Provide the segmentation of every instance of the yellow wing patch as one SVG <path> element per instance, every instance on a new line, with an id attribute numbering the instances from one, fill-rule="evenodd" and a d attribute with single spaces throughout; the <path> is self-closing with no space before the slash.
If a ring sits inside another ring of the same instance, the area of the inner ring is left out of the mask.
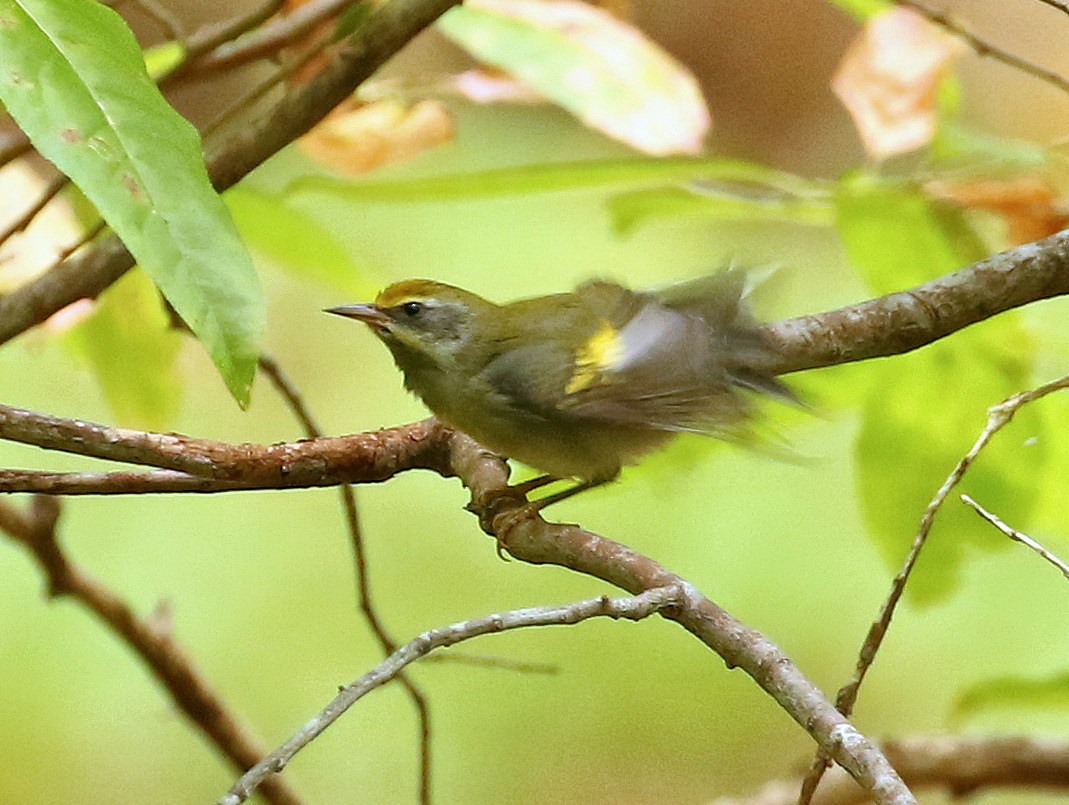
<path id="1" fill-rule="evenodd" d="M 575 353 L 575 368 L 571 378 L 565 388 L 565 394 L 572 394 L 587 388 L 596 383 L 602 373 L 615 367 L 624 356 L 624 345 L 619 332 L 606 320 L 602 320 L 598 329 Z"/>

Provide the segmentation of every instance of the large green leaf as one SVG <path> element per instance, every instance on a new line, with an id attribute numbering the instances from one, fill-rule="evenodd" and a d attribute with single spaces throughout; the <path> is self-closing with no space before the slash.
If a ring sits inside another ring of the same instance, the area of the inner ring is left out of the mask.
<path id="1" fill-rule="evenodd" d="M 265 315 L 261 289 L 253 265 L 225 208 L 206 176 L 198 132 L 167 103 L 147 74 L 138 44 L 120 17 L 101 3 L 78 0 L 0 0 L 0 98 L 39 152 L 70 177 L 92 201 L 210 353 L 232 394 L 244 406 L 248 401 Z"/>
<path id="2" fill-rule="evenodd" d="M 858 488 L 865 521 L 889 567 L 898 569 L 930 500 L 983 430 L 987 407 L 1028 386 L 1032 351 L 1028 338 L 1014 321 L 991 322 L 982 333 L 962 333 L 947 341 L 872 369 L 878 373 L 863 408 L 862 424 L 855 447 Z M 1020 527 L 1026 527 L 1040 495 L 1035 479 L 1042 477 L 1047 456 L 1041 420 L 1032 409 L 1023 409 L 1006 429 L 997 434 L 943 505 L 908 590 L 919 601 L 934 600 L 951 592 L 957 584 L 961 565 L 971 549 L 1000 550 L 1012 544 L 958 500 L 957 494 L 964 491 L 990 510 L 1001 513 Z"/>
<path id="3" fill-rule="evenodd" d="M 1027 718 L 1031 712 L 1047 715 L 1060 711 L 1063 716 L 1069 712 L 1069 674 L 1062 673 L 1044 677 L 1030 678 L 1017 676 L 999 677 L 974 684 L 961 693 L 954 704 L 953 716 L 958 722 L 971 720 L 996 712 L 1015 713 L 1022 718 Z"/>
<path id="4" fill-rule="evenodd" d="M 87 364 L 95 376 L 119 421 L 125 425 L 160 430 L 168 426 L 180 403 L 180 386 L 175 371 L 175 361 L 183 336 L 172 326 L 155 287 L 141 271 L 135 269 L 122 277 L 101 295 L 92 314 L 68 334 L 67 343 Z"/>
<path id="5" fill-rule="evenodd" d="M 1015 314 L 1005 314 L 917 352 L 866 368 L 868 394 L 856 448 L 860 500 L 869 529 L 891 567 L 899 566 L 929 501 L 984 428 L 986 408 L 1029 386 L 1034 347 Z M 976 237 L 952 210 L 937 207 L 910 185 L 867 178 L 844 183 L 837 199 L 839 230 L 854 265 L 879 294 L 899 290 L 949 272 L 983 255 Z M 960 488 L 988 507 L 1024 524 L 1039 497 L 1034 480 L 1046 458 L 1039 416 L 1027 408 L 992 442 L 966 476 Z M 992 537 L 991 528 L 952 496 L 943 507 L 909 591 L 921 600 L 929 600 L 952 591 L 968 547 L 1000 548 L 1009 542 Z"/>
<path id="6" fill-rule="evenodd" d="M 852 263 L 875 293 L 884 294 L 904 289 L 958 269 L 987 255 L 982 243 L 958 210 L 931 200 L 915 184 L 862 174 L 842 180 L 836 194 L 837 228 Z"/>

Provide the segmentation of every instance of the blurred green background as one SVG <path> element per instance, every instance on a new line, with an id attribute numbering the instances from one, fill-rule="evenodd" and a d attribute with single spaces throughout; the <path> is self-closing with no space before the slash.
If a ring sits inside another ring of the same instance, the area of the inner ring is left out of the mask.
<path id="1" fill-rule="evenodd" d="M 812 743 L 754 684 L 673 625 L 654 618 L 643 623 L 603 622 L 490 636 L 452 652 L 553 666 L 554 673 L 529 673 L 450 662 L 424 662 L 411 671 L 431 702 L 435 803 L 696 803 L 740 793 L 808 766 Z M 387 352 L 363 327 L 320 313 L 406 276 L 431 276 L 501 300 L 565 289 L 594 276 L 608 276 L 638 287 L 694 276 L 733 261 L 777 269 L 757 303 L 765 320 L 826 309 L 866 297 L 834 232 L 781 225 L 658 222 L 624 239 L 613 235 L 601 194 L 593 192 L 445 203 L 361 204 L 309 191 L 285 202 L 316 221 L 334 242 L 310 237 L 304 260 L 316 263 L 315 248 L 340 247 L 351 262 L 351 287 L 310 282 L 261 251 L 259 265 L 271 299 L 266 349 L 291 375 L 328 433 L 350 433 L 425 417 L 419 402 L 406 395 Z M 856 496 L 852 448 L 860 425 L 851 390 L 872 381 L 865 368 L 826 369 L 793 379 L 815 414 L 770 410 L 768 419 L 797 455 L 793 462 L 687 439 L 609 487 L 561 504 L 550 518 L 579 523 L 656 558 L 782 647 L 816 683 L 831 693 L 852 671 L 857 647 L 888 589 L 892 572 L 867 534 Z M 269 748 L 279 744 L 349 682 L 381 659 L 355 607 L 352 562 L 335 490 L 69 500 L 60 531 L 71 558 L 146 614 L 161 605 L 205 676 Z M 0 731 L 7 760 L 0 786 L 0 803 L 209 802 L 226 790 L 236 776 L 184 722 L 129 652 L 71 601 L 46 601 L 39 571 L 19 547 L 0 543 Z M 954 595 L 928 607 L 905 603 L 860 698 L 855 722 L 873 736 L 920 735 L 952 729 L 1067 733 L 1069 714 L 1057 709 L 994 711 L 963 725 L 950 719 L 957 693 L 974 682 L 1009 674 L 1043 676 L 1067 667 L 1066 582 L 1026 550 L 971 554 Z M 464 507 L 467 497 L 457 481 L 412 472 L 358 492 L 376 604 L 395 639 L 471 616 L 616 592 L 560 569 L 501 561 Z M 416 801 L 416 718 L 401 689 L 391 686 L 369 696 L 294 761 L 286 775 L 310 803 Z M 457 142 L 381 176 L 402 177 L 553 160 L 620 156 L 626 153 L 555 110 L 460 108 Z M 272 388 L 259 377 L 250 411 L 239 413 L 200 348 L 188 342 L 181 349 L 182 400 L 168 430 L 236 442 L 290 441 L 303 435 Z M 55 339 L 34 333 L 0 350 L 4 403 L 99 422 L 115 421 L 93 378 Z M 289 150 L 252 176 L 250 186 L 273 193 L 317 168 Z M 0 466 L 62 469 L 102 465 L 0 442 Z M 1034 331 L 1060 328 L 1067 306 L 1055 301 L 1025 315 Z M 1058 798 L 993 793 L 977 802 L 1039 802 Z M 993 399 L 977 399 L 976 434 Z M 269 235 L 245 221 L 253 247 Z"/>

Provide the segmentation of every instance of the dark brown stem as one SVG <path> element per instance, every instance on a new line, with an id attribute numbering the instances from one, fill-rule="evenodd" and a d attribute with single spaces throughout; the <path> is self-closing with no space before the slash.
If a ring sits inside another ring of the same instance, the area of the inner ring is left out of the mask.
<path id="1" fill-rule="evenodd" d="M 38 496 L 33 499 L 28 511 L 20 511 L 0 500 L 0 529 L 29 550 L 45 573 L 50 597 L 67 597 L 80 603 L 93 613 L 108 629 L 116 634 L 137 654 L 191 722 L 204 733 L 237 770 L 243 772 L 257 763 L 265 752 L 245 730 L 203 678 L 191 659 L 166 629 L 149 619 L 140 619 L 129 605 L 103 584 L 69 561 L 59 545 L 55 530 L 60 511 L 58 499 Z M 265 782 L 262 792 L 267 800 L 275 805 L 300 805 L 301 800 L 282 779 L 275 778 Z"/>

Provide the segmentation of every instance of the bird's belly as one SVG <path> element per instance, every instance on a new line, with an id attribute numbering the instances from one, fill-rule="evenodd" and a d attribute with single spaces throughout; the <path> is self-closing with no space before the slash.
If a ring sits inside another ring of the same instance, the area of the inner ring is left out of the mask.
<path id="1" fill-rule="evenodd" d="M 443 417 L 449 424 L 466 433 L 489 449 L 551 475 L 597 481 L 610 480 L 616 477 L 621 467 L 632 463 L 669 440 L 672 434 L 651 429 L 565 419 L 553 420 L 534 415 L 518 417 L 513 413 L 507 421 L 493 416 L 471 417 Z"/>

